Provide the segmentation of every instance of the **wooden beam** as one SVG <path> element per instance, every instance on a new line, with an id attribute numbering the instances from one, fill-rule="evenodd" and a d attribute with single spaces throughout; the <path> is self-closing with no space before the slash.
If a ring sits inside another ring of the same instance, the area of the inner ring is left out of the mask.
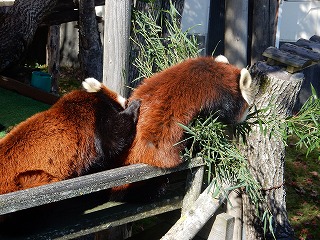
<path id="1" fill-rule="evenodd" d="M 0 75 L 0 87 L 1 87 L 18 92 L 20 94 L 51 105 L 58 101 L 59 97 L 41 90 L 25 84 L 11 78 L 3 76 Z"/>
<path id="2" fill-rule="evenodd" d="M 0 215 L 10 213 L 29 208 L 59 201 L 107 189 L 129 183 L 136 182 L 171 173 L 203 165 L 203 162 L 201 158 L 196 158 L 191 161 L 185 163 L 175 168 L 169 169 L 162 169 L 143 164 L 137 164 L 114 169 L 74 178 L 58 182 L 37 187 L 0 195 Z"/>
<path id="3" fill-rule="evenodd" d="M 80 215 L 70 216 L 63 214 L 51 225 L 45 228 L 41 228 L 35 233 L 28 233 L 20 238 L 14 240 L 35 239 L 73 239 L 93 233 L 123 225 L 128 223 L 137 221 L 145 218 L 154 216 L 181 208 L 182 196 L 177 196 L 170 198 L 166 198 L 149 204 L 143 203 L 132 204 L 115 202 L 108 202 L 96 208 L 87 211 Z M 0 237 L 1 239 L 1 232 Z"/>

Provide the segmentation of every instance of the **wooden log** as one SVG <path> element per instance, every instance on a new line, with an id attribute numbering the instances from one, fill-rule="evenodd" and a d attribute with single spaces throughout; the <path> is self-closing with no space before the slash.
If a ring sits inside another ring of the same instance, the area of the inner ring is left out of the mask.
<path id="1" fill-rule="evenodd" d="M 53 219 L 50 219 L 50 224 L 43 226 L 32 226 L 34 231 L 27 231 L 10 238 L 4 235 L 3 231 L 0 231 L 0 239 L 12 239 L 16 240 L 35 239 L 73 239 L 93 233 L 99 232 L 108 229 L 113 229 L 116 227 L 143 219 L 149 217 L 155 216 L 163 213 L 173 211 L 181 208 L 182 204 L 182 195 L 177 195 L 175 196 L 166 196 L 166 198 L 160 200 L 152 203 L 139 203 L 135 204 L 116 202 L 107 202 L 94 208 L 85 210 L 82 214 L 78 215 L 62 212 Z M 88 240 L 93 238 L 84 238 Z"/>
<path id="2" fill-rule="evenodd" d="M 193 239 L 194 237 L 201 229 L 205 224 L 214 214 L 221 205 L 225 200 L 228 194 L 224 192 L 220 192 L 216 198 L 213 197 L 215 191 L 217 191 L 217 186 L 210 184 L 200 195 L 199 197 L 193 205 L 177 222 L 166 234 L 166 235 L 161 238 L 161 240 L 166 240 L 183 239 L 187 240 L 189 239 Z M 227 189 L 227 186 L 223 185 L 220 189 Z"/>
<path id="3" fill-rule="evenodd" d="M 6 77 L 0 75 L 0 87 L 1 87 L 18 92 L 18 93 L 23 95 L 34 99 L 45 103 L 51 105 L 58 101 L 59 97 L 41 90 L 25 84 L 11 78 Z"/>
<path id="4" fill-rule="evenodd" d="M 287 66 L 287 71 L 293 73 L 301 70 L 306 67 L 311 65 L 312 61 L 309 59 L 293 54 L 283 51 L 280 50 L 274 47 L 269 47 L 263 52 L 263 56 L 268 57 L 266 58 L 274 60 L 278 63 L 281 63 Z"/>
<path id="5" fill-rule="evenodd" d="M 300 38 L 297 42 L 293 43 L 294 44 L 298 46 L 299 46 L 311 49 L 313 51 L 320 53 L 320 43 L 318 42 L 308 40 Z"/>
<path id="6" fill-rule="evenodd" d="M 320 61 L 320 53 L 318 53 L 309 49 L 302 47 L 300 47 L 294 44 L 289 43 L 285 43 L 280 46 L 280 50 L 282 50 L 290 53 L 295 54 L 304 58 L 312 60 L 313 62 L 317 62 Z"/>
<path id="7" fill-rule="evenodd" d="M 263 59 L 262 54 L 265 49 L 270 46 L 274 46 L 276 37 L 276 32 L 278 19 L 278 15 L 279 1 L 261 0 L 257 0 L 253 1 L 249 1 L 253 10 L 252 14 L 249 14 L 249 19 L 252 15 L 252 33 L 251 56 L 251 65 Z M 250 24 L 250 18 L 249 20 L 249 26 Z"/>
<path id="8" fill-rule="evenodd" d="M 34 0 L 31 5 L 30 2 L 21 0 L 16 0 L 13 6 L 11 6 L 7 14 L 3 15 L 0 24 L 0 72 L 9 67 L 19 62 L 20 58 L 23 56 L 28 47 L 31 43 L 36 32 L 36 31 L 44 18 L 55 6 L 58 0 Z"/>
<path id="9" fill-rule="evenodd" d="M 95 6 L 94 0 L 81 0 L 79 3 L 79 59 L 82 76 L 84 78 L 92 77 L 96 79 L 101 82 L 103 73 L 103 60 L 102 45 L 100 37 L 100 33 L 98 30 L 98 25 L 96 19 Z"/>
<path id="10" fill-rule="evenodd" d="M 229 215 L 226 213 L 220 213 L 222 214 L 218 214 L 214 223 L 211 231 L 209 235 L 208 239 L 223 240 L 233 240 L 233 236 L 234 224 L 235 220 L 233 216 Z"/>
<path id="11" fill-rule="evenodd" d="M 241 240 L 242 238 L 243 218 L 243 206 L 241 194 L 240 189 L 237 189 L 232 191 L 229 195 L 228 201 L 227 204 L 227 209 L 226 213 L 231 216 L 234 217 L 234 225 L 233 236 L 233 240 Z"/>
<path id="12" fill-rule="evenodd" d="M 320 43 L 320 36 L 316 35 L 314 35 L 308 40 Z"/>

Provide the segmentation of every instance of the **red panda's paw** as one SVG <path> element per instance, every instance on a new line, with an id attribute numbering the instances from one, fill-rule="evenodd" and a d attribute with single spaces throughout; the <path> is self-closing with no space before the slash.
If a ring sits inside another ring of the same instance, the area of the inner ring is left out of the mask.
<path id="1" fill-rule="evenodd" d="M 82 83 L 82 85 L 87 92 L 96 92 L 100 91 L 102 87 L 102 83 L 97 80 L 94 78 L 86 78 Z"/>

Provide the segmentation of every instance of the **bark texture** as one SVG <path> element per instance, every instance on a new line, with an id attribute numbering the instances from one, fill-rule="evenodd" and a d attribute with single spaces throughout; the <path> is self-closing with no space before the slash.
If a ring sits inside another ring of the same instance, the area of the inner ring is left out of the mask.
<path id="1" fill-rule="evenodd" d="M 96 18 L 95 8 L 95 4 L 94 0 L 80 0 L 79 5 L 79 57 L 83 78 L 92 77 L 102 82 L 103 64 L 103 54 L 102 45 L 100 37 L 100 34 L 98 30 L 98 26 Z"/>
<path id="2" fill-rule="evenodd" d="M 60 61 L 59 63 L 60 57 L 60 25 L 54 25 L 49 27 L 48 39 L 47 44 L 47 54 L 48 58 L 47 61 L 48 69 L 48 73 L 51 74 L 52 80 L 52 89 L 51 89 L 53 93 L 58 94 L 59 87 L 58 86 L 58 82 L 60 71 Z"/>
<path id="3" fill-rule="evenodd" d="M 293 230 L 290 225 L 287 214 L 284 184 L 284 172 L 285 146 L 280 135 L 275 135 L 270 136 L 269 133 L 265 135 L 261 133 L 259 126 L 255 126 L 247 137 L 247 144 L 242 150 L 249 162 L 251 172 L 262 186 L 265 198 L 274 218 L 274 232 L 277 239 L 289 239 L 293 238 Z M 257 62 L 251 69 L 251 73 L 254 80 L 260 82 L 260 87 L 259 92 L 255 100 L 255 104 L 258 109 L 266 108 L 269 104 L 272 104 L 269 116 L 272 116 L 271 111 L 273 111 L 277 119 L 284 119 L 292 114 L 292 110 L 294 106 L 304 78 L 302 73 L 292 74 L 285 72 L 278 67 L 271 67 L 262 62 Z M 245 231 L 246 239 L 263 239 L 263 229 L 260 220 L 255 218 L 255 209 L 251 204 L 247 196 L 243 195 Z M 268 235 L 267 238 L 272 237 Z"/>
<path id="4" fill-rule="evenodd" d="M 25 52 L 27 48 L 32 41 L 35 33 L 38 27 L 41 23 L 44 18 L 47 14 L 56 4 L 58 0 L 31 0 L 27 1 L 23 0 L 16 0 L 14 4 L 7 13 L 1 16 L 0 17 L 0 72 L 6 68 L 18 62 L 21 58 Z"/>
<path id="5" fill-rule="evenodd" d="M 279 0 L 256 0 L 254 1 L 249 1 L 252 9 L 252 14 L 249 14 L 249 20 L 251 17 L 252 25 L 252 35 L 251 56 L 251 65 L 258 61 L 263 59 L 262 53 L 270 46 L 274 46 L 275 42 L 278 18 Z"/>

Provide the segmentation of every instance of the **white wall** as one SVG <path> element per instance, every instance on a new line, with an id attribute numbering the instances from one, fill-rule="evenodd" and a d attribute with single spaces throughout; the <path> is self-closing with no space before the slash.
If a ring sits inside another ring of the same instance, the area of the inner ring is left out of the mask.
<path id="1" fill-rule="evenodd" d="M 186 31 L 190 28 L 191 28 L 189 32 L 191 34 L 199 35 L 200 36 L 204 36 L 205 41 L 204 44 L 205 49 L 206 47 L 206 41 L 208 33 L 209 12 L 210 8 L 210 0 L 185 0 L 184 4 L 184 8 L 181 21 L 181 27 L 182 31 Z"/>
<path id="2" fill-rule="evenodd" d="M 300 38 L 308 39 L 314 35 L 320 35 L 320 1 L 313 0 L 292 0 L 290 1 L 282 1 L 280 9 L 279 19 L 278 36 L 278 41 L 283 42 L 292 42 L 296 41 Z"/>

